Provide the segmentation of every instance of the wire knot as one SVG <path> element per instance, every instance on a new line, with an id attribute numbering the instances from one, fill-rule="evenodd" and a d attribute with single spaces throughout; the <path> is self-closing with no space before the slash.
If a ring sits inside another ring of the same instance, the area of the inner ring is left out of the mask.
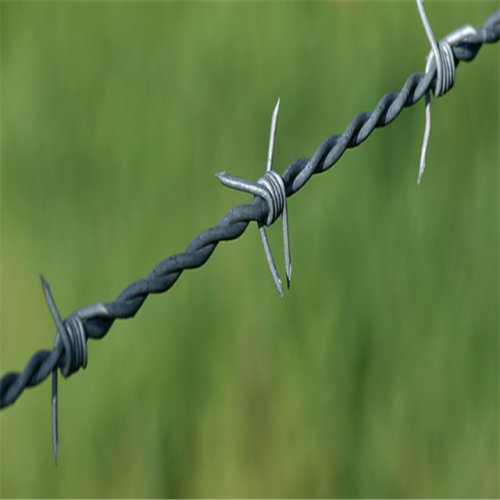
<path id="1" fill-rule="evenodd" d="M 65 352 L 65 362 L 61 369 L 62 375 L 66 378 L 77 371 L 81 368 L 85 369 L 87 365 L 87 338 L 84 326 L 80 317 L 76 315 L 72 315 L 62 322 L 65 332 L 63 335 L 58 329 L 56 336 L 55 345 L 62 340 Z"/>
<path id="2" fill-rule="evenodd" d="M 437 74 L 436 83 L 434 91 L 434 96 L 439 97 L 443 95 L 453 87 L 455 81 L 456 69 L 454 55 L 451 46 L 445 38 L 437 44 L 437 51 L 439 60 L 435 61 L 436 56 L 435 52 L 431 50 L 428 57 L 425 72 L 428 73 L 432 63 L 434 60 L 437 68 Z"/>
<path id="3" fill-rule="evenodd" d="M 286 189 L 282 177 L 277 172 L 270 170 L 257 180 L 257 183 L 265 189 L 265 193 L 261 193 L 261 197 L 266 201 L 268 208 L 268 216 L 264 225 L 269 226 L 275 222 L 280 215 L 284 212 L 286 204 Z"/>
<path id="4" fill-rule="evenodd" d="M 48 284 L 41 275 L 43 291 L 52 316 L 57 328 L 56 339 L 55 337 L 54 348 L 58 348 L 62 341 L 64 356 L 64 363 L 60 367 L 62 375 L 66 378 L 77 371 L 81 368 L 85 368 L 87 364 L 87 346 L 86 344 L 87 338 L 84 326 L 81 318 L 76 312 L 63 321 L 60 316 Z"/>

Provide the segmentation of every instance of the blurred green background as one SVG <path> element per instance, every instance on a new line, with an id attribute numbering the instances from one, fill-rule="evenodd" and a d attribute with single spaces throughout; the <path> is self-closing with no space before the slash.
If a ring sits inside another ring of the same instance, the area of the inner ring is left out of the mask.
<path id="1" fill-rule="evenodd" d="M 150 297 L 134 319 L 117 322 L 102 341 L 89 340 L 89 368 L 66 380 L 59 378 L 60 456 L 54 468 L 51 442 L 50 381 L 26 391 L 14 405 L 0 413 L 2 497 L 499 497 L 499 45 L 484 46 L 472 64 L 459 64 L 455 89 L 441 99 L 433 99 L 433 123 L 427 166 L 420 188 L 416 183 L 424 126 L 423 101 L 343 157 L 334 169 L 313 179 L 288 204 L 293 270 L 291 289 L 281 301 L 273 285 L 255 223 L 237 241 L 221 244 L 205 266 L 185 273 L 167 294 Z M 356 112 L 374 109 L 384 92 L 400 90 L 410 73 L 423 70 L 429 46 L 414 2 L 166 3 L 1 2 L 1 373 L 22 369 L 35 350 L 52 348 L 55 329 L 41 290 L 39 272 L 47 278 L 63 317 L 88 303 L 113 300 L 125 286 L 142 277 L 166 256 L 182 251 L 199 232 L 217 223 L 227 210 L 251 197 L 222 187 L 213 175 L 220 170 L 255 180 L 264 173 L 271 113 L 281 95 L 274 168 L 281 173 L 293 159 L 310 156 L 327 135 L 342 132 Z M 429 17 L 437 39 L 468 22 L 478 27 L 498 6 L 498 2 L 426 2 Z M 280 221 L 268 231 L 280 274 L 284 277 Z"/>

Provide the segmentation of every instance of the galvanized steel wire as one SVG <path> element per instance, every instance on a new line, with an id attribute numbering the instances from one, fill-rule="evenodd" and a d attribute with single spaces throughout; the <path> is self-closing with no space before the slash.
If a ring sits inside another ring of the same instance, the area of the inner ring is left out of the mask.
<path id="1" fill-rule="evenodd" d="M 26 388 L 40 384 L 55 370 L 60 369 L 65 378 L 86 365 L 87 357 L 86 342 L 87 338 L 100 339 L 107 334 L 116 319 L 124 319 L 134 317 L 149 294 L 164 293 L 174 285 L 184 270 L 197 268 L 205 264 L 214 251 L 219 242 L 233 240 L 241 236 L 251 222 L 265 223 L 269 215 L 269 205 L 258 195 L 250 203 L 234 207 L 214 226 L 197 235 L 182 253 L 170 256 L 155 266 L 146 278 L 136 281 L 124 289 L 115 300 L 104 304 L 98 303 L 78 310 L 63 321 L 59 317 L 48 286 L 42 277 L 43 289 L 58 329 L 53 350 L 40 350 L 33 355 L 22 372 L 9 372 L 0 379 L 0 409 L 5 408 L 15 402 Z M 436 87 L 436 62 L 431 60 L 427 73 L 418 72 L 411 74 L 399 93 L 388 93 L 383 96 L 373 112 L 361 112 L 355 116 L 342 134 L 329 136 L 321 144 L 311 158 L 297 159 L 289 165 L 282 176 L 287 198 L 294 195 L 308 182 L 312 175 L 324 172 L 334 166 L 348 148 L 353 148 L 362 144 L 375 129 L 386 126 L 398 117 L 404 108 L 416 104 L 431 89 L 436 96 L 442 91 Z M 469 36 L 451 48 L 455 64 L 473 61 L 483 44 L 497 42 L 500 37 L 500 9 L 491 15 L 481 27 L 476 28 L 476 34 Z"/>

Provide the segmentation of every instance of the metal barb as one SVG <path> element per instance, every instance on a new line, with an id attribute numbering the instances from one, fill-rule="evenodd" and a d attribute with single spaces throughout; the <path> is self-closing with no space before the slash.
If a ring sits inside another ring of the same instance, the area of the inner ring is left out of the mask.
<path id="1" fill-rule="evenodd" d="M 441 86 L 443 67 L 438 47 L 423 4 L 423 0 L 416 0 L 419 13 L 431 47 L 431 53 L 428 58 L 427 62 L 426 73 L 430 64 L 432 55 L 435 61 L 437 72 L 436 88 L 440 88 Z M 426 121 L 420 161 L 418 178 L 417 183 L 419 185 L 425 168 L 426 158 L 431 128 L 431 118 L 430 95 L 430 91 L 428 90 L 425 95 L 425 105 Z"/>
<path id="2" fill-rule="evenodd" d="M 62 321 L 57 308 L 49 286 L 45 279 L 40 275 L 43 290 L 48 306 L 57 328 L 54 346 L 55 350 L 62 341 L 65 357 L 65 362 L 60 368 L 64 377 L 67 377 L 79 369 L 80 367 L 85 368 L 87 364 L 87 359 L 86 336 L 83 320 L 92 317 L 107 317 L 109 313 L 106 307 L 100 303 L 96 303 L 81 309 L 67 318 L 66 321 Z M 53 445 L 55 463 L 57 466 L 58 448 L 58 407 L 57 372 L 59 365 L 52 372 L 52 423 Z"/>
<path id="3" fill-rule="evenodd" d="M 282 215 L 283 233 L 285 260 L 285 269 L 288 289 L 290 286 L 292 265 L 291 264 L 286 195 L 286 190 L 282 177 L 276 172 L 272 170 L 275 138 L 280 104 L 280 99 L 278 99 L 272 117 L 266 171 L 266 173 L 255 182 L 228 175 L 224 172 L 220 173 L 216 173 L 217 178 L 225 186 L 259 196 L 265 201 L 268 207 L 268 217 L 265 223 L 261 222 L 258 223 L 259 231 L 270 271 L 277 289 L 281 297 L 283 297 L 283 288 L 282 283 L 275 265 L 265 229 L 265 225 L 269 226 L 275 221 L 280 214 Z"/>
<path id="4" fill-rule="evenodd" d="M 57 467 L 58 449 L 58 416 L 57 393 L 57 368 L 52 373 L 52 431 L 53 449 L 55 464 Z"/>
<path id="5" fill-rule="evenodd" d="M 42 275 L 40 275 L 43 290 L 48 306 L 57 328 L 55 344 L 56 347 L 61 337 L 66 351 L 66 356 L 69 356 L 70 350 L 70 343 L 66 329 L 62 321 L 56 306 L 48 284 Z M 52 372 L 52 430 L 53 446 L 55 465 L 57 465 L 58 449 L 58 417 L 57 394 L 57 366 Z"/>
<path id="6" fill-rule="evenodd" d="M 437 82 L 436 87 L 439 88 L 441 84 L 442 74 L 443 69 L 442 67 L 442 63 L 440 63 L 440 56 L 437 42 L 436 41 L 431 27 L 423 4 L 423 0 L 416 0 L 419 13 L 431 47 L 432 53 L 436 62 L 437 70 Z"/>
<path id="7" fill-rule="evenodd" d="M 431 117 L 430 96 L 429 92 L 426 92 L 425 97 L 425 108 L 426 120 L 424 132 L 424 137 L 422 146 L 418 177 L 417 184 L 419 185 L 423 174 L 425 169 L 427 150 L 430 136 L 431 126 Z"/>
<path id="8" fill-rule="evenodd" d="M 277 103 L 273 112 L 271 126 L 267 161 L 266 172 L 272 171 L 272 167 L 274 152 L 274 147 L 278 116 L 279 112 L 280 103 L 280 99 L 279 97 Z"/>
<path id="9" fill-rule="evenodd" d="M 437 44 L 423 4 L 423 0 L 416 0 L 419 13 L 431 47 L 431 51 L 428 56 L 425 71 L 426 75 L 432 68 L 432 62 L 436 65 L 437 76 L 434 93 L 435 97 L 440 97 L 453 87 L 455 79 L 455 63 L 454 56 L 451 46 L 461 41 L 467 37 L 477 35 L 476 31 L 471 25 L 466 25 L 456 30 L 448 35 Z M 425 94 L 425 107 L 426 121 L 419 168 L 419 173 L 417 183 L 420 184 L 421 178 L 425 169 L 428 146 L 431 128 L 431 112 L 430 89 Z"/>

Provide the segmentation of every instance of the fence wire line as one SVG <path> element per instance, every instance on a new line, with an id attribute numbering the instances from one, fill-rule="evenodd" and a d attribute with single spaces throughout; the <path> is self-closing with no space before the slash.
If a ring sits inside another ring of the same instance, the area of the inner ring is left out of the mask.
<path id="1" fill-rule="evenodd" d="M 41 350 L 33 355 L 22 372 L 9 372 L 0 379 L 0 410 L 13 404 L 26 388 L 36 386 L 45 380 L 58 367 L 66 378 L 86 364 L 86 338 L 101 339 L 106 335 L 116 319 L 131 318 L 137 313 L 149 294 L 164 293 L 173 286 L 183 271 L 200 267 L 209 259 L 219 242 L 233 240 L 241 236 L 251 221 L 264 222 L 268 215 L 268 204 L 257 195 L 249 204 L 239 205 L 229 211 L 217 224 L 198 235 L 187 247 L 183 253 L 172 255 L 158 264 L 145 279 L 134 282 L 120 293 L 116 300 L 105 304 L 94 304 L 78 310 L 62 322 L 69 332 L 83 327 L 83 346 L 77 347 L 85 349 L 85 363 L 75 363 L 74 344 L 67 349 L 57 334 L 53 351 Z M 311 158 L 297 159 L 289 165 L 282 176 L 288 197 L 298 192 L 312 176 L 330 169 L 340 158 L 346 150 L 361 145 L 376 128 L 387 126 L 407 107 L 414 105 L 431 89 L 436 91 L 436 65 L 432 64 L 427 73 L 418 72 L 411 74 L 399 93 L 388 93 L 384 95 L 373 112 L 360 112 L 352 120 L 343 134 L 330 136 L 325 139 Z M 476 29 L 476 33 L 452 48 L 455 63 L 472 61 L 484 43 L 496 43 L 500 37 L 500 9 L 491 15 L 482 26 Z"/>

